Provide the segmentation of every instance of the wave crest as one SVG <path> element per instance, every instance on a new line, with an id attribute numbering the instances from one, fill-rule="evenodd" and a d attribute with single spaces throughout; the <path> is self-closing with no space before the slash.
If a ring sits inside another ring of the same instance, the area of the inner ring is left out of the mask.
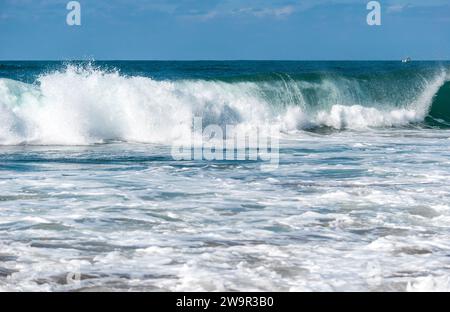
<path id="1" fill-rule="evenodd" d="M 393 96 L 391 102 L 382 101 L 361 86 L 359 80 L 334 77 L 312 82 L 284 78 L 271 82 L 233 82 L 194 80 L 157 81 L 150 78 L 125 76 L 116 71 L 105 71 L 100 69 L 69 66 L 63 70 L 40 76 L 33 85 L 7 79 L 0 79 L 0 145 L 29 144 L 47 144 L 80 145 L 116 140 L 155 143 L 168 143 L 191 138 L 192 116 L 203 117 L 203 125 L 216 124 L 224 126 L 228 124 L 243 125 L 247 127 L 256 127 L 262 124 L 278 124 L 283 131 L 288 132 L 324 126 L 339 129 L 365 129 L 371 127 L 385 127 L 400 126 L 423 121 L 430 109 L 434 96 L 448 78 L 445 71 L 438 72 L 432 79 L 424 79 L 411 91 L 412 97 L 404 101 Z"/>

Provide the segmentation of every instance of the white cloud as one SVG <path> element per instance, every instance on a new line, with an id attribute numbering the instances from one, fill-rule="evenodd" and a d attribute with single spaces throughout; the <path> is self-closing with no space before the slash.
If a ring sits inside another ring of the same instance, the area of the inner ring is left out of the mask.
<path id="1" fill-rule="evenodd" d="M 294 13 L 295 9 L 293 6 L 289 5 L 287 6 L 271 8 L 266 8 L 259 10 L 254 11 L 254 15 L 258 17 L 272 16 L 277 17 L 283 17 L 288 16 Z"/>
<path id="2" fill-rule="evenodd" d="M 198 20 L 203 21 L 211 20 L 212 19 L 219 15 L 220 14 L 216 11 L 208 11 L 210 12 L 200 13 L 195 13 L 189 14 L 186 16 L 190 19 Z"/>
<path id="3" fill-rule="evenodd" d="M 387 11 L 389 13 L 399 13 L 403 11 L 408 5 L 397 4 L 395 5 L 388 6 Z"/>
<path id="4" fill-rule="evenodd" d="M 184 15 L 186 17 L 192 19 L 204 21 L 213 19 L 215 18 L 231 16 L 234 17 L 246 17 L 250 16 L 258 18 L 283 18 L 288 16 L 292 14 L 296 11 L 295 7 L 291 5 L 267 7 L 260 6 L 242 7 L 219 5 L 208 11 L 203 12 L 198 10 L 193 10 Z"/>

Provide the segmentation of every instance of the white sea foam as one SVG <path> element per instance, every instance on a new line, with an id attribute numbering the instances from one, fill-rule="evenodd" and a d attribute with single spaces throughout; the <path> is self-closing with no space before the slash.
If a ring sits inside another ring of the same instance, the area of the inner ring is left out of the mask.
<path id="1" fill-rule="evenodd" d="M 446 275 L 444 276 L 429 276 L 417 278 L 413 282 L 409 282 L 407 286 L 407 291 L 412 292 L 450 292 L 450 276 Z"/>
<path id="2" fill-rule="evenodd" d="M 348 131 L 336 132 L 319 138 L 313 133 L 282 143 L 279 168 L 270 173 L 260 172 L 257 163 L 233 164 L 172 161 L 167 147 L 141 144 L 118 144 L 66 147 L 2 147 L 0 157 L 2 171 L 0 205 L 0 289 L 18 291 L 114 290 L 269 291 L 383 291 L 448 290 L 450 238 L 449 231 L 450 171 L 448 129 L 394 129 L 386 130 L 361 131 L 359 137 Z M 69 284 L 65 277 L 81 272 L 82 282 Z"/>

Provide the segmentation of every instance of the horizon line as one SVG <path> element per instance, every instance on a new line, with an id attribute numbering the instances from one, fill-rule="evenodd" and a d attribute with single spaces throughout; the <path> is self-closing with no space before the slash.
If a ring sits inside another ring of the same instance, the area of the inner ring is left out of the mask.
<path id="1" fill-rule="evenodd" d="M 399 58 L 399 59 L 329 59 L 0 59 L 0 62 L 40 62 L 38 61 L 46 62 L 104 62 L 108 61 L 115 62 L 124 62 L 128 61 L 143 62 L 243 62 L 247 61 L 254 62 L 324 62 L 365 62 L 369 61 L 374 62 L 381 62 L 400 61 L 403 59 Z M 412 62 L 419 61 L 423 62 L 432 61 L 438 61 L 449 62 L 450 58 L 448 59 L 412 59 Z"/>

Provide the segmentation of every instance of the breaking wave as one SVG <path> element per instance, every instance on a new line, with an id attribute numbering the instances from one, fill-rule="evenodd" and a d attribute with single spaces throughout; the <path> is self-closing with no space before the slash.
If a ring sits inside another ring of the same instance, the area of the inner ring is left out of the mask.
<path id="1" fill-rule="evenodd" d="M 274 75 L 260 79 L 252 78 L 231 80 L 157 80 L 146 77 L 124 75 L 117 71 L 108 71 L 90 66 L 78 67 L 69 65 L 62 70 L 42 75 L 32 84 L 4 78 L 0 79 L 0 145 L 37 144 L 86 145 L 114 140 L 153 143 L 167 143 L 190 137 L 192 129 L 192 116 L 203 117 L 203 125 L 214 124 L 225 125 L 230 124 L 257 127 L 262 124 L 279 125 L 282 131 L 289 133 L 325 127 L 341 130 L 407 126 L 413 123 L 435 126 L 450 125 L 450 92 L 449 75 L 444 68 L 427 75 L 420 74 L 372 75 L 356 78 L 335 75 L 308 77 L 292 77 L 285 74 Z"/>

